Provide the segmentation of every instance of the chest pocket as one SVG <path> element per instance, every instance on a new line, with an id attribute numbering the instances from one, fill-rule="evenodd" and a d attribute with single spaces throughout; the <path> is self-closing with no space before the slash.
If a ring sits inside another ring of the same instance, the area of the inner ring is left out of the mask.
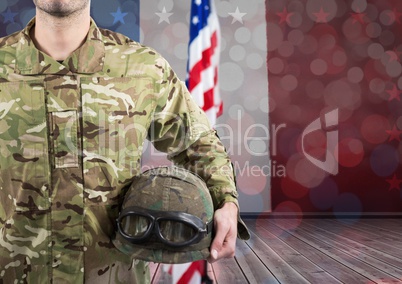
<path id="1" fill-rule="evenodd" d="M 48 207 L 47 189 L 48 183 L 48 165 L 46 116 L 45 109 L 43 81 L 8 82 L 0 84 L 0 172 L 2 183 L 0 193 L 0 199 L 4 205 L 6 212 L 15 210 L 20 211 L 42 210 Z"/>
<path id="2" fill-rule="evenodd" d="M 85 176 L 85 196 L 88 203 L 93 204 L 113 204 L 119 201 L 121 197 L 121 191 L 139 171 L 143 143 L 146 137 L 155 105 L 155 98 L 153 81 L 149 78 L 138 77 L 134 78 L 81 78 L 81 84 L 83 115 L 83 164 Z"/>

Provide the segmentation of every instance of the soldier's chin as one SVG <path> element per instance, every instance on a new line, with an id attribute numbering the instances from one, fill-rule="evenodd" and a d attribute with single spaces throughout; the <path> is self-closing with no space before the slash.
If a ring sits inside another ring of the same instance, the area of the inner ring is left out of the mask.
<path id="1" fill-rule="evenodd" d="M 76 14 L 83 10 L 85 7 L 84 3 L 81 7 L 76 7 L 76 8 L 68 6 L 69 5 L 64 5 L 61 3 L 56 2 L 49 5 L 43 5 L 37 4 L 37 8 L 45 13 L 57 18 L 67 18 Z"/>

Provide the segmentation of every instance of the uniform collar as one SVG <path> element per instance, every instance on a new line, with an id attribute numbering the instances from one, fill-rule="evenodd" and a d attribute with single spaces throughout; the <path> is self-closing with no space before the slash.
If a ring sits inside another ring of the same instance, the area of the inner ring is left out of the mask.
<path id="1" fill-rule="evenodd" d="M 19 74 L 26 75 L 55 74 L 62 75 L 72 73 L 91 74 L 102 71 L 105 55 L 105 46 L 104 46 L 101 33 L 93 19 L 91 19 L 90 29 L 86 40 L 83 45 L 71 54 L 64 62 L 66 66 L 61 64 L 36 48 L 29 34 L 30 29 L 35 25 L 35 19 L 34 17 L 20 33 L 20 37 L 17 44 L 15 72 Z"/>

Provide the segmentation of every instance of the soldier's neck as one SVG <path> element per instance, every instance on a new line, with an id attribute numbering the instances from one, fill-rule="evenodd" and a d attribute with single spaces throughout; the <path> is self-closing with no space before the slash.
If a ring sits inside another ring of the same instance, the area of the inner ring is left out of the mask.
<path id="1" fill-rule="evenodd" d="M 37 11 L 35 25 L 30 34 L 37 48 L 54 59 L 60 61 L 64 60 L 84 43 L 90 26 L 90 17 L 89 10 L 74 15 L 74 17 L 57 18 L 45 13 L 41 11 Z"/>

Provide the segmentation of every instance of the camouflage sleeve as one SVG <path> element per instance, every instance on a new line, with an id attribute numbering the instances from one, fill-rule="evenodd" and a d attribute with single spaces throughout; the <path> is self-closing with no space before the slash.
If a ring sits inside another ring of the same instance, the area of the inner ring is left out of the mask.
<path id="1" fill-rule="evenodd" d="M 149 137 L 156 149 L 167 153 L 169 159 L 177 165 L 196 173 L 203 178 L 206 183 L 211 194 L 215 209 L 221 208 L 225 202 L 233 202 L 238 206 L 238 194 L 236 189 L 234 172 L 232 164 L 228 155 L 223 145 L 216 134 L 215 130 L 212 129 L 205 114 L 202 110 L 195 102 L 182 81 L 180 81 L 174 72 L 166 62 L 164 62 L 163 73 L 163 79 L 160 83 L 160 96 L 156 107 L 153 121 L 150 128 Z M 239 236 L 245 240 L 249 237 L 247 229 L 238 215 L 238 226 Z"/>

